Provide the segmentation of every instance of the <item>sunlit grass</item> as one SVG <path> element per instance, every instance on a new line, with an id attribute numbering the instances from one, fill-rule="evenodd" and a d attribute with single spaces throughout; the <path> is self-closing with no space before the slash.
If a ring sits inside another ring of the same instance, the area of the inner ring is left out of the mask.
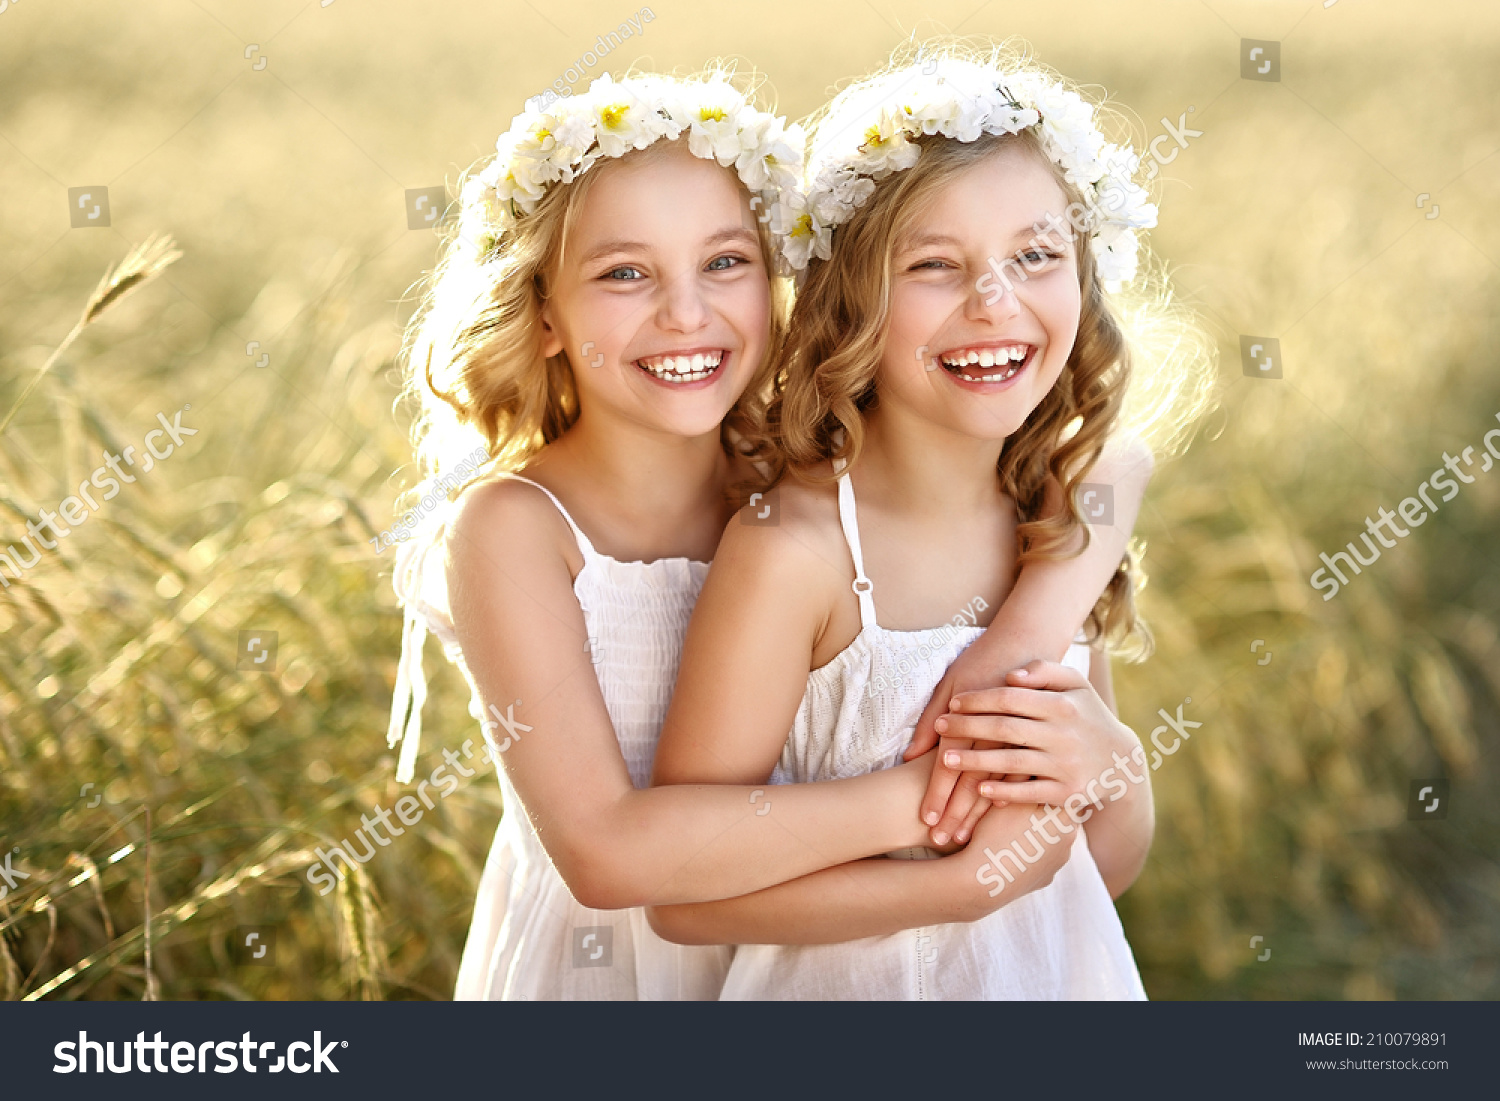
<path id="1" fill-rule="evenodd" d="M 400 797 L 384 735 L 400 635 L 385 555 L 367 541 L 389 525 L 407 449 L 394 402 L 402 291 L 431 260 L 430 250 L 386 250 L 400 209 L 393 198 L 362 239 L 307 242 L 300 206 L 223 234 L 175 229 L 186 257 L 91 322 L 45 372 L 105 265 L 71 239 L 17 283 L 0 309 L 0 415 L 17 410 L 0 437 L 0 551 L 120 450 L 178 409 L 199 434 L 108 502 L 0 596 L 0 859 L 27 873 L 0 901 L 0 991 L 21 998 L 447 998 L 479 874 L 501 807 L 488 766 L 325 897 L 304 876 L 317 851 L 354 834 L 363 815 Z M 1394 507 L 1449 453 L 1479 442 L 1500 411 L 1494 269 L 1426 223 L 1366 272 L 1367 255 L 1300 243 L 1315 230 L 1297 182 L 1246 192 L 1246 159 L 1288 131 L 1285 117 L 1231 113 L 1200 98 L 1205 136 L 1174 165 L 1193 185 L 1169 195 L 1159 240 L 1194 255 L 1182 281 L 1221 342 L 1224 406 L 1183 459 L 1161 466 L 1140 523 L 1151 581 L 1141 601 L 1158 643 L 1154 659 L 1116 670 L 1123 717 L 1144 734 L 1183 701 L 1204 727 L 1154 775 L 1159 833 L 1144 875 L 1119 906 L 1152 997 L 1494 997 L 1500 993 L 1500 816 L 1492 793 L 1500 775 L 1500 470 L 1482 477 L 1326 605 L 1307 582 L 1320 552 L 1341 548 L 1378 506 Z M 426 761 L 474 736 L 462 682 L 431 646 Z M 1286 385 L 1240 376 L 1238 331 L 1269 315 L 1290 326 Z M 245 124 L 258 197 L 302 183 L 301 144 Z M 1411 779 L 1449 777 L 1452 814 L 1440 823 L 1406 820 Z M 275 671 L 239 668 L 239 632 L 276 632 Z M 237 930 L 274 930 L 274 966 L 244 960 Z M 1429 104 L 1390 101 L 1389 129 L 1419 127 Z M 1360 227 L 1325 236 L 1376 253 L 1389 236 Z M 1422 348 L 1390 352 L 1417 317 L 1438 318 Z M 225 200 L 183 190 L 184 222 Z M 1159 93 L 1155 75 L 1119 92 L 1128 103 Z M 1298 136 L 1298 169 L 1311 176 L 1316 139 Z M 1459 101 L 1483 133 L 1487 98 Z M 360 186 L 387 185 L 357 154 Z M 123 257 L 134 239 L 117 235 L 108 261 Z M 1311 212 L 1332 220 L 1347 213 L 1331 201 Z"/>

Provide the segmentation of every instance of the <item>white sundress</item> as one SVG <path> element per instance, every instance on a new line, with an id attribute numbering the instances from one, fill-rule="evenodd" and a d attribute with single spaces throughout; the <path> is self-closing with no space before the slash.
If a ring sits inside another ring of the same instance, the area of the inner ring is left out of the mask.
<path id="1" fill-rule="evenodd" d="M 975 922 L 938 925 L 829 945 L 742 945 L 737 948 L 721 997 L 726 1000 L 938 1000 L 1145 999 L 1145 994 L 1118 916 L 1080 828 L 1068 861 L 1049 884 Z M 846 471 L 838 481 L 838 512 L 855 568 L 862 629 L 847 648 L 808 676 L 806 691 L 770 783 L 783 784 L 848 778 L 898 765 L 927 701 L 954 659 L 984 631 L 977 626 L 898 631 L 878 626 L 871 584 L 864 571 L 852 484 Z M 1074 643 L 1063 663 L 1088 674 L 1089 649 Z M 887 854 L 894 858 L 934 858 L 934 851 L 922 848 Z"/>
<path id="2" fill-rule="evenodd" d="M 591 910 L 577 902 L 549 858 L 502 767 L 496 767 L 505 809 L 483 871 L 455 987 L 455 1000 L 715 1000 L 733 951 L 726 946 L 680 946 L 663 940 L 650 929 L 643 909 Z M 558 499 L 546 488 L 516 475 L 505 476 L 540 488 L 558 508 L 575 536 L 584 562 L 572 585 L 583 611 L 600 688 L 634 787 L 649 787 L 656 745 L 674 685 L 685 631 L 709 565 L 681 557 L 629 563 L 598 553 Z M 428 630 L 439 638 L 449 659 L 462 670 L 471 687 L 471 714 L 481 719 L 480 699 L 453 632 L 441 555 L 443 525 L 435 525 L 424 537 L 401 544 L 393 583 L 406 610 L 402 652 L 391 725 L 392 743 L 401 734 L 408 696 L 413 706 L 398 767 L 398 780 L 409 781 L 420 735 L 420 711 L 426 694 L 420 654 Z"/>

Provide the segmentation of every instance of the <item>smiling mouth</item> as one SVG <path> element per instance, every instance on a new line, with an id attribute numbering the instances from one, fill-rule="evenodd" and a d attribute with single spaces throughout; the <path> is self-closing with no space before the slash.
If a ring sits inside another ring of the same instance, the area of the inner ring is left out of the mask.
<path id="1" fill-rule="evenodd" d="M 954 376 L 969 382 L 988 383 L 1008 381 L 1026 368 L 1034 357 L 1037 348 L 1028 344 L 1015 343 L 1003 345 L 992 345 L 962 348 L 942 353 L 937 357 L 944 369 Z"/>
<path id="2" fill-rule="evenodd" d="M 645 357 L 634 362 L 637 367 L 661 381 L 677 384 L 700 381 L 709 377 L 719 370 L 728 352 L 722 348 L 708 351 L 689 354 Z"/>

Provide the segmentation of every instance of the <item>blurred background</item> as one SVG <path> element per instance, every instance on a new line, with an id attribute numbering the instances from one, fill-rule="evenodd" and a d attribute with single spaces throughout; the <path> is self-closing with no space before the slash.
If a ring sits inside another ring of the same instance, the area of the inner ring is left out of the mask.
<path id="1" fill-rule="evenodd" d="M 599 37 L 635 17 L 642 29 L 575 83 L 637 63 L 672 71 L 730 55 L 763 72 L 782 112 L 798 118 L 913 34 L 1021 35 L 1044 61 L 1135 112 L 1139 143 L 1185 125 L 1202 134 L 1158 143 L 1161 224 L 1149 239 L 1220 346 L 1220 406 L 1183 458 L 1160 465 L 1141 521 L 1157 655 L 1116 669 L 1122 717 L 1146 737 L 1162 708 L 1203 723 L 1154 776 L 1159 832 L 1144 875 L 1118 905 L 1152 998 L 1493 998 L 1500 994 L 1500 471 L 1479 472 L 1484 433 L 1500 427 L 1496 294 L 1500 281 L 1500 7 L 1477 0 L 1436 5 L 1396 0 L 949 1 L 732 4 L 626 0 L 393 3 L 388 0 L 10 0 L 0 8 L 0 412 L 9 410 L 72 327 L 102 273 L 156 231 L 175 235 L 184 257 L 87 326 L 0 433 L 0 552 L 104 462 L 173 417 L 198 433 L 118 493 L 0 595 L 0 989 L 11 998 L 448 998 L 480 868 L 502 809 L 488 764 L 326 895 L 305 877 L 315 860 L 401 796 L 384 738 L 401 631 L 380 538 L 411 475 L 395 356 L 438 240 L 415 200 L 485 154 L 525 100 L 560 81 Z M 1472 482 L 1328 601 L 1308 583 L 1314 569 L 1468 446 Z M 421 774 L 475 734 L 461 677 L 427 647 L 433 681 Z"/>

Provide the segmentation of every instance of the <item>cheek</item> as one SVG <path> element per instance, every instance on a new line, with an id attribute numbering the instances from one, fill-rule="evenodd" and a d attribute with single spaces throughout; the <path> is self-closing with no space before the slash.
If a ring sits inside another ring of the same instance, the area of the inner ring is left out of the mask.
<path id="1" fill-rule="evenodd" d="M 743 284 L 736 287 L 726 302 L 726 315 L 730 322 L 745 340 L 764 342 L 771 320 L 771 298 L 769 285 L 762 280 L 746 280 Z"/>

